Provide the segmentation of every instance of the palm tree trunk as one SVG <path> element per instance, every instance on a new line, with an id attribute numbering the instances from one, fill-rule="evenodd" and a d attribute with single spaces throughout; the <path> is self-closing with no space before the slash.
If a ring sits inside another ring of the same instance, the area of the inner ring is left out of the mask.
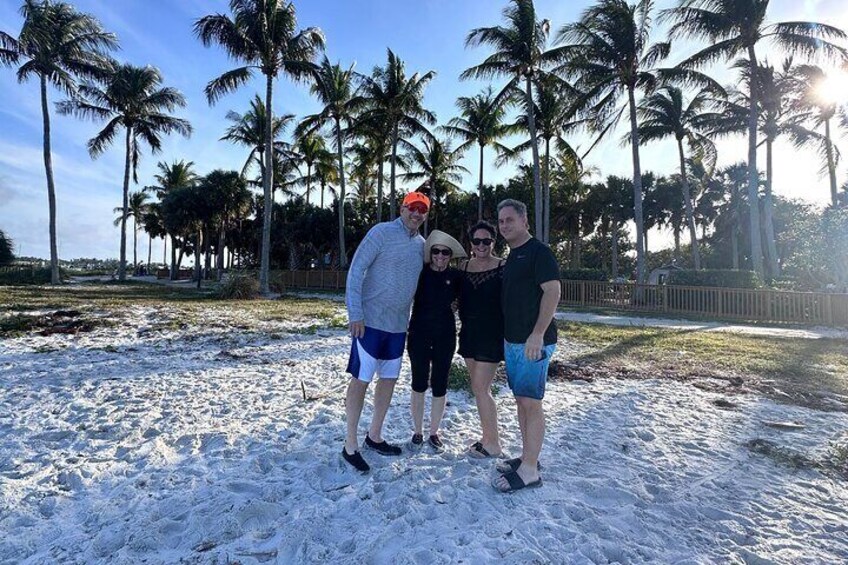
<path id="1" fill-rule="evenodd" d="M 49 217 L 50 256 L 51 284 L 56 285 L 61 283 L 58 260 L 57 239 L 57 213 L 54 178 L 53 174 L 51 144 L 51 132 L 49 110 L 47 95 L 47 86 L 46 77 L 40 75 L 40 83 L 43 125 L 43 157 L 47 182 Z"/>
<path id="2" fill-rule="evenodd" d="M 833 206 L 836 207 L 838 203 L 837 183 L 836 174 L 836 168 L 833 149 L 833 145 L 831 139 L 830 119 L 824 120 L 825 128 L 826 153 L 829 176 L 831 197 Z"/>
<path id="3" fill-rule="evenodd" d="M 681 231 L 678 226 L 675 226 L 673 230 L 674 248 L 674 258 L 678 263 L 681 259 Z"/>
<path id="4" fill-rule="evenodd" d="M 532 82 L 529 74 L 525 76 L 525 92 L 528 122 L 530 133 L 533 164 L 534 198 L 535 221 L 533 231 L 536 235 L 543 238 L 544 236 L 541 230 L 543 230 L 542 205 L 542 192 L 540 174 L 540 162 L 538 146 L 537 142 L 533 100 L 532 95 Z"/>
<path id="5" fill-rule="evenodd" d="M 178 263 L 177 262 L 177 256 L 176 235 L 170 235 L 171 239 L 171 257 L 170 280 L 176 280 L 177 276 Z"/>
<path id="6" fill-rule="evenodd" d="M 480 146 L 479 169 L 479 176 L 478 199 L 478 221 L 482 221 L 483 211 L 483 176 L 484 154 L 484 146 L 481 142 Z"/>
<path id="7" fill-rule="evenodd" d="M 168 266 L 167 255 L 167 240 L 168 236 L 166 235 L 164 236 L 163 237 L 163 267 L 167 268 Z"/>
<path id="8" fill-rule="evenodd" d="M 321 189 L 320 202 L 320 206 L 323 210 L 324 206 L 324 202 L 325 182 L 322 177 L 322 179 L 320 183 Z"/>
<path id="9" fill-rule="evenodd" d="M 645 283 L 645 258 L 644 225 L 642 198 L 642 188 L 641 169 L 639 151 L 639 140 L 635 98 L 633 89 L 629 87 L 628 91 L 631 131 L 631 145 L 633 164 L 634 210 L 634 219 L 636 227 L 637 276 L 637 283 L 641 284 Z"/>
<path id="10" fill-rule="evenodd" d="M 748 49 L 750 77 L 749 116 L 748 125 L 748 192 L 750 212 L 749 217 L 751 245 L 751 258 L 753 270 L 757 273 L 760 279 L 764 278 L 762 246 L 760 231 L 759 202 L 758 192 L 759 178 L 757 167 L 757 139 L 759 106 L 758 108 L 757 61 L 754 46 L 750 45 Z"/>
<path id="11" fill-rule="evenodd" d="M 222 220 L 219 233 L 216 266 L 217 271 L 216 276 L 216 281 L 221 281 L 223 273 L 225 257 L 224 251 L 225 245 L 225 238 L 226 222 Z"/>
<path id="12" fill-rule="evenodd" d="M 307 207 L 310 203 L 311 183 L 311 163 L 307 163 L 307 178 L 306 197 L 306 201 Z"/>
<path id="13" fill-rule="evenodd" d="M 125 159 L 125 166 L 123 186 L 123 202 L 121 224 L 120 251 L 120 260 L 118 272 L 118 279 L 122 281 L 126 280 L 126 223 L 128 211 L 128 200 L 129 184 L 131 161 L 132 127 L 128 126 L 126 130 L 125 148 L 126 152 Z"/>
<path id="14" fill-rule="evenodd" d="M 738 233 L 738 226 L 734 224 L 731 235 L 732 255 L 732 266 L 733 270 L 739 270 L 740 266 L 739 242 Z"/>
<path id="15" fill-rule="evenodd" d="M 273 111 L 272 106 L 273 84 L 273 76 L 266 76 L 266 98 L 265 103 L 266 109 L 265 144 L 262 159 L 268 161 L 263 164 L 263 183 L 264 203 L 260 263 L 259 284 L 261 293 L 266 295 L 270 293 L 269 282 L 270 260 L 270 243 L 272 212 L 273 162 Z"/>
<path id="16" fill-rule="evenodd" d="M 346 249 L 344 229 L 345 225 L 344 216 L 344 204 L 346 188 L 345 183 L 343 152 L 343 142 L 340 121 L 337 117 L 336 120 L 337 155 L 338 161 L 340 185 L 340 190 L 338 202 L 339 245 L 339 253 L 340 269 L 347 269 Z"/>
<path id="17" fill-rule="evenodd" d="M 208 278 L 211 270 L 211 227 L 207 225 L 203 229 L 204 258 L 204 278 Z"/>
<path id="18" fill-rule="evenodd" d="M 137 255 L 137 233 L 138 233 L 136 216 L 134 214 L 133 219 L 133 232 L 134 238 L 133 245 L 134 243 L 133 268 L 133 272 L 135 275 L 135 270 L 138 266 Z"/>
<path id="19" fill-rule="evenodd" d="M 377 207 L 376 222 L 378 223 L 382 221 L 382 212 L 384 196 L 383 193 L 384 171 L 384 154 L 385 152 L 381 146 L 380 155 L 380 160 L 378 168 L 377 191 Z"/>
<path id="20" fill-rule="evenodd" d="M 397 213 L 396 198 L 396 161 L 398 137 L 398 123 L 394 124 L 392 136 L 392 150 L 390 172 L 391 177 L 390 182 L 390 203 L 389 220 L 391 221 L 395 219 Z"/>
<path id="21" fill-rule="evenodd" d="M 197 229 L 195 237 L 196 238 L 195 247 L 195 276 L 197 283 L 197 289 L 201 289 L 201 265 L 200 261 L 202 240 L 202 229 Z"/>
<path id="22" fill-rule="evenodd" d="M 697 239 L 697 234 L 694 216 L 694 211 L 691 196 L 691 192 L 686 169 L 682 139 L 678 139 L 678 149 L 681 171 L 681 178 L 687 223 L 689 231 L 691 251 L 694 268 L 697 270 L 701 270 L 699 246 Z"/>
<path id="23" fill-rule="evenodd" d="M 152 261 L 152 238 L 148 233 L 148 239 L 149 245 L 148 254 L 147 267 L 148 275 L 150 274 Z"/>
<path id="24" fill-rule="evenodd" d="M 766 183 L 764 203 L 764 217 L 766 236 L 766 247 L 768 256 L 769 274 L 772 278 L 778 277 L 780 273 L 779 259 L 776 244 L 773 216 L 773 206 L 772 183 L 773 179 L 772 146 L 773 142 L 767 139 L 766 148 L 766 165 L 767 169 L 766 176 Z"/>
<path id="25" fill-rule="evenodd" d="M 543 243 L 550 245 L 550 138 L 546 138 L 545 143 L 545 166 L 543 183 L 544 181 L 543 216 Z"/>
<path id="26" fill-rule="evenodd" d="M 619 268 L 618 260 L 619 256 L 618 245 L 618 224 L 617 220 L 613 220 L 611 234 L 611 255 L 612 277 L 614 279 L 618 278 Z"/>

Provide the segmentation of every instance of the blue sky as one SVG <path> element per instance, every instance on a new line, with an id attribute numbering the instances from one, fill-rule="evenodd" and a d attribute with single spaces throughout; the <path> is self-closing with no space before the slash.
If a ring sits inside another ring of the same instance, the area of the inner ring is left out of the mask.
<path id="1" fill-rule="evenodd" d="M 165 139 L 160 155 L 144 154 L 139 171 L 140 187 L 151 183 L 157 160 L 193 160 L 199 173 L 217 168 L 240 169 L 246 156 L 245 149 L 218 141 L 227 125 L 224 117 L 228 110 L 244 111 L 254 93 L 264 89 L 261 74 L 247 87 L 210 107 L 201 91 L 210 79 L 235 66 L 218 47 L 204 48 L 191 32 L 194 20 L 212 12 L 229 13 L 226 0 L 72 0 L 75 7 L 98 17 L 107 29 L 117 34 L 122 46 L 116 58 L 139 65 L 150 64 L 160 68 L 166 85 L 178 88 L 187 97 L 188 106 L 177 114 L 191 121 L 195 131 L 190 139 L 173 136 Z M 375 65 L 384 63 L 386 48 L 391 47 L 406 63 L 409 72 L 435 70 L 437 75 L 426 91 L 425 105 L 436 113 L 441 124 L 454 117 L 456 97 L 478 93 L 485 83 L 458 81 L 459 73 L 486 57 L 485 48 L 465 49 L 463 40 L 471 28 L 498 24 L 505 2 L 489 0 L 304 0 L 296 2 L 300 26 L 318 26 L 326 33 L 328 57 L 346 65 L 355 62 L 358 72 L 369 72 Z M 57 115 L 51 106 L 53 152 L 58 202 L 59 257 L 110 257 L 118 256 L 119 232 L 112 224 L 114 207 L 120 205 L 123 160 L 122 143 L 92 162 L 84 145 L 102 125 Z M 47 203 L 42 154 L 42 124 L 37 82 L 18 84 L 11 69 L 0 67 L 0 228 L 15 240 L 17 254 L 48 257 Z M 818 175 L 819 165 L 815 155 L 779 145 L 775 159 L 777 194 L 823 204 L 829 199 L 827 181 Z M 848 28 L 848 6 L 843 0 L 772 0 L 771 20 L 813 19 Z M 275 84 L 274 113 L 287 112 L 302 116 L 318 109 L 305 87 L 282 78 Z M 599 167 L 603 174 L 631 175 L 630 151 L 619 146 L 616 138 L 601 145 L 589 156 L 587 165 Z M 577 18 L 588 1 L 536 0 L 538 16 L 551 19 L 554 29 Z M 643 169 L 669 175 L 677 169 L 672 141 L 643 148 Z M 0 0 L 0 29 L 16 37 L 21 25 L 18 0 Z M 745 141 L 741 139 L 723 141 L 719 146 L 721 165 L 745 159 Z M 495 169 L 487 154 L 486 181 L 501 181 L 514 173 L 513 165 Z M 475 173 L 463 179 L 463 187 L 473 191 L 476 185 L 476 153 L 468 154 L 466 166 Z M 694 45 L 676 45 L 670 64 L 693 52 Z M 667 245 L 667 236 L 657 233 L 650 238 L 652 246 Z M 726 82 L 733 78 L 719 66 L 712 70 Z M 672 6 L 671 0 L 657 0 L 658 9 Z M 147 248 L 146 235 L 140 235 L 140 253 Z M 63 99 L 59 93 L 50 91 L 51 103 Z M 839 182 L 845 182 L 846 168 L 840 165 Z M 656 40 L 664 39 L 664 31 L 657 31 Z"/>

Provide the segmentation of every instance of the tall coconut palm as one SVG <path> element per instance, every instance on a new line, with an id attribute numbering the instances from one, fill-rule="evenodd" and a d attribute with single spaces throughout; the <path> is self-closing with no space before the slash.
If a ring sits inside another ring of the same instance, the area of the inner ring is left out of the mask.
<path id="1" fill-rule="evenodd" d="M 58 111 L 63 114 L 72 114 L 78 117 L 107 122 L 104 128 L 88 142 L 89 154 L 96 159 L 112 144 L 122 127 L 125 131 L 125 158 L 123 184 L 123 204 L 124 216 L 121 226 L 120 260 L 118 272 L 119 280 L 126 280 L 126 219 L 129 203 L 129 185 L 131 172 L 134 182 L 138 182 L 137 169 L 143 143 L 147 144 L 153 153 L 161 151 L 161 136 L 175 132 L 187 137 L 191 135 L 192 129 L 188 121 L 169 115 L 174 109 L 186 105 L 184 96 L 174 88 L 161 86 L 162 77 L 158 69 L 150 66 L 140 67 L 129 64 L 116 64 L 109 75 L 97 83 L 89 81 L 81 85 L 76 97 L 57 104 Z"/>
<path id="2" fill-rule="evenodd" d="M 535 220 L 534 229 L 539 236 L 543 224 L 542 191 L 535 119 L 533 112 L 533 79 L 556 62 L 556 57 L 546 48 L 551 25 L 548 19 L 538 21 L 533 0 L 511 0 L 509 5 L 502 12 L 506 25 L 473 29 L 466 37 L 466 46 L 490 45 L 495 51 L 482 62 L 464 71 L 460 78 L 488 79 L 503 76 L 510 78 L 499 96 L 504 95 L 516 88 L 524 90 L 526 102 L 525 106 L 530 134 L 532 154 Z"/>
<path id="3" fill-rule="evenodd" d="M 204 89 L 209 103 L 213 104 L 223 95 L 236 90 L 251 79 L 255 69 L 259 69 L 266 79 L 265 97 L 266 117 L 264 156 L 271 156 L 273 151 L 273 82 L 280 73 L 296 80 L 308 80 L 313 73 L 315 56 L 324 48 L 325 39 L 322 30 L 314 27 L 298 30 L 296 12 L 293 3 L 282 0 L 230 0 L 231 17 L 223 14 L 208 15 L 196 21 L 194 31 L 205 46 L 220 44 L 232 59 L 245 63 L 245 65 L 226 72 L 209 83 Z M 263 176 L 264 210 L 259 280 L 261 293 L 269 294 L 270 244 L 273 179 L 273 167 L 265 167 Z"/>
<path id="4" fill-rule="evenodd" d="M 232 111 L 227 112 L 226 119 L 232 122 L 220 140 L 243 145 L 251 150 L 242 169 L 243 177 L 251 165 L 256 163 L 260 170 L 260 176 L 264 177 L 264 163 L 267 117 L 266 107 L 260 96 L 256 95 L 251 102 L 249 110 L 243 114 Z M 284 150 L 284 142 L 278 141 L 288 126 L 296 117 L 292 114 L 283 114 L 272 119 L 272 145 L 277 150 Z"/>
<path id="5" fill-rule="evenodd" d="M 470 174 L 467 168 L 459 164 L 463 154 L 463 149 L 452 150 L 449 141 L 442 141 L 438 139 L 424 139 L 423 144 L 423 150 L 413 146 L 409 148 L 407 168 L 412 170 L 404 174 L 404 178 L 410 180 L 426 180 L 431 201 L 432 215 L 437 230 L 439 226 L 439 214 L 443 198 L 460 190 L 458 183 L 462 180 L 463 174 Z"/>
<path id="6" fill-rule="evenodd" d="M 543 243 L 550 244 L 551 170 L 551 142 L 555 141 L 557 152 L 569 154 L 576 160 L 581 160 L 575 149 L 565 140 L 565 134 L 574 129 L 581 123 L 575 117 L 577 106 L 575 102 L 579 93 L 567 82 L 551 74 L 538 76 L 534 81 L 533 112 L 538 140 L 529 139 L 501 156 L 504 160 L 524 152 L 533 143 L 541 142 L 544 147 L 544 160 L 542 164 L 543 222 L 538 234 Z M 519 115 L 515 123 L 510 126 L 511 131 L 523 131 L 529 134 L 530 128 L 527 118 L 528 114 L 525 108 L 525 112 Z M 522 107 L 527 103 L 522 91 L 515 91 L 515 98 Z"/>
<path id="7" fill-rule="evenodd" d="M 163 161 L 157 163 L 157 167 L 160 172 L 153 176 L 158 185 L 145 187 L 145 190 L 154 192 L 161 204 L 169 192 L 179 189 L 193 187 L 199 179 L 194 170 L 194 162 L 181 160 L 169 164 Z M 166 236 L 170 236 L 171 242 L 171 255 L 170 276 L 171 280 L 176 280 L 178 268 L 177 241 L 178 233 L 167 229 L 167 223 L 163 218 L 162 224 L 165 228 Z M 160 206 L 160 214 L 163 213 Z"/>
<path id="8" fill-rule="evenodd" d="M 493 146 L 498 154 L 509 152 L 508 148 L 498 141 L 510 133 L 510 127 L 504 122 L 507 110 L 505 104 L 499 102 L 491 86 L 472 97 L 459 97 L 456 102 L 460 112 L 460 116 L 451 119 L 446 126 L 441 128 L 444 133 L 451 137 L 458 137 L 462 142 L 455 150 L 463 151 L 475 143 L 479 146 L 478 220 L 482 219 L 483 213 L 483 181 L 484 149 L 489 145 Z"/>
<path id="9" fill-rule="evenodd" d="M 56 192 L 52 165 L 51 128 L 47 88 L 48 84 L 68 95 L 76 92 L 78 78 L 88 79 L 100 77 L 109 66 L 108 52 L 117 47 L 117 40 L 114 35 L 103 30 L 100 22 L 93 16 L 79 12 L 71 5 L 63 2 L 26 0 L 20 10 L 24 20 L 22 28 L 16 38 L 0 30 L 0 64 L 7 66 L 19 66 L 17 70 L 18 81 L 23 82 L 34 76 L 39 79 L 43 127 L 43 156 L 48 192 L 51 284 L 61 283 L 59 272 L 56 221 Z"/>
<path id="10" fill-rule="evenodd" d="M 385 174 L 385 163 L 391 161 L 391 134 L 390 129 L 384 121 L 378 116 L 363 116 L 359 115 L 350 132 L 361 141 L 362 145 L 368 148 L 369 153 L 373 154 L 373 159 L 368 160 L 376 166 L 377 187 L 376 192 L 376 211 L 375 222 L 382 222 L 383 205 L 385 198 L 384 190 Z"/>
<path id="11" fill-rule="evenodd" d="M 640 144 L 672 137 L 676 140 L 680 172 L 680 180 L 686 220 L 689 232 L 693 266 L 696 270 L 701 268 L 701 261 L 697 237 L 692 194 L 686 164 L 687 160 L 684 148 L 684 141 L 688 145 L 690 152 L 703 160 L 708 168 L 713 168 L 717 156 L 714 144 L 705 134 L 711 124 L 714 113 L 711 105 L 712 93 L 706 90 L 699 91 L 686 104 L 682 90 L 673 86 L 668 86 L 646 98 L 638 108 Z"/>
<path id="12" fill-rule="evenodd" d="M 364 101 L 359 95 L 355 82 L 355 74 L 352 66 L 347 69 L 342 68 L 339 63 L 332 64 L 326 56 L 314 72 L 311 92 L 324 107 L 319 113 L 306 117 L 298 127 L 299 136 L 327 125 L 332 127 L 336 143 L 337 162 L 340 187 L 338 218 L 340 268 L 347 268 L 347 259 L 344 235 L 344 203 L 346 189 L 345 180 L 344 151 L 344 141 L 346 129 L 350 127 L 357 111 Z"/>
<path id="13" fill-rule="evenodd" d="M 672 22 L 670 37 L 703 38 L 710 44 L 679 64 L 683 68 L 696 68 L 721 60 L 730 61 L 739 56 L 746 56 L 750 67 L 748 131 L 748 198 L 751 203 L 750 210 L 751 253 L 753 268 L 761 278 L 764 274 L 758 200 L 759 173 L 757 167 L 757 136 L 759 109 L 758 100 L 759 94 L 757 66 L 759 62 L 756 50 L 761 40 L 768 40 L 779 48 L 805 56 L 820 54 L 832 58 L 846 58 L 846 50 L 827 39 L 843 40 L 846 36 L 842 30 L 822 23 L 796 21 L 768 24 L 766 18 L 770 0 L 682 0 L 676 8 L 663 11 L 662 18 Z"/>
<path id="14" fill-rule="evenodd" d="M 637 282 L 644 283 L 646 273 L 643 208 L 642 202 L 643 194 L 636 98 L 637 90 L 649 94 L 658 86 L 656 65 L 667 57 L 671 49 L 668 42 L 651 43 L 653 0 L 641 0 L 636 4 L 630 4 L 624 0 L 601 0 L 583 12 L 579 22 L 564 26 L 558 33 L 558 42 L 562 44 L 557 53 L 566 60 L 559 70 L 576 80 L 574 85 L 582 94 L 578 104 L 594 121 L 593 127 L 603 135 L 615 127 L 625 112 L 629 114 L 633 171 L 634 217 L 636 229 Z M 621 97 L 626 97 L 626 104 L 620 105 Z"/>
<path id="15" fill-rule="evenodd" d="M 825 168 L 828 173 L 832 205 L 836 206 L 838 202 L 838 187 L 836 169 L 839 158 L 839 153 L 833 143 L 832 128 L 832 120 L 836 117 L 839 106 L 834 97 L 824 91 L 828 76 L 823 69 L 815 65 L 800 65 L 794 68 L 792 85 L 793 95 L 792 108 L 801 114 L 800 118 L 816 127 L 824 126 L 824 142 L 823 149 L 825 160 Z"/>
<path id="16" fill-rule="evenodd" d="M 763 200 L 763 221 L 766 240 L 765 247 L 769 276 L 776 277 L 780 274 L 780 259 L 778 255 L 773 215 L 773 145 L 778 138 L 787 137 L 797 148 L 805 148 L 814 143 L 826 154 L 826 138 L 803 124 L 803 112 L 794 109 L 790 99 L 795 83 L 791 57 L 784 61 L 780 72 L 766 63 L 757 66 L 758 76 L 758 134 L 766 148 L 766 179 Z M 720 103 L 719 110 L 711 121 L 712 135 L 747 132 L 749 107 L 750 77 L 750 66 L 747 60 L 741 59 L 733 65 L 739 69 L 745 90 L 731 90 L 729 99 Z"/>
<path id="17" fill-rule="evenodd" d="M 326 145 L 323 137 L 315 132 L 310 132 L 296 138 L 292 148 L 302 165 L 306 165 L 306 174 L 297 181 L 304 186 L 304 191 L 306 204 L 310 204 L 310 196 L 313 191 L 312 181 L 314 169 L 321 160 L 332 154 L 326 149 Z"/>
<path id="18" fill-rule="evenodd" d="M 315 169 L 314 173 L 315 179 L 320 188 L 320 207 L 325 208 L 325 192 L 328 187 L 338 182 L 338 171 L 336 163 L 336 157 L 331 152 L 327 151 L 318 160 L 315 164 Z"/>
<path id="19" fill-rule="evenodd" d="M 133 266 L 134 270 L 138 266 L 137 253 L 137 244 L 138 228 L 139 222 L 147 211 L 149 205 L 148 201 L 149 197 L 148 193 L 141 191 L 137 191 L 129 194 L 127 213 L 129 217 L 133 217 Z M 121 207 L 115 207 L 112 212 L 121 214 L 112 222 L 116 226 L 120 226 L 126 219 L 124 216 L 124 209 Z"/>
<path id="20" fill-rule="evenodd" d="M 360 119 L 371 123 L 382 122 L 390 135 L 391 156 L 390 161 L 390 219 L 394 219 L 397 212 L 396 193 L 396 171 L 398 159 L 397 151 L 402 137 L 418 134 L 430 135 L 427 126 L 436 123 L 435 115 L 423 106 L 424 89 L 435 76 L 435 71 L 429 71 L 421 75 L 416 73 L 409 77 L 406 76 L 405 63 L 389 49 L 387 53 L 387 63 L 385 67 L 375 67 L 370 77 L 364 77 L 363 94 L 366 107 Z"/>

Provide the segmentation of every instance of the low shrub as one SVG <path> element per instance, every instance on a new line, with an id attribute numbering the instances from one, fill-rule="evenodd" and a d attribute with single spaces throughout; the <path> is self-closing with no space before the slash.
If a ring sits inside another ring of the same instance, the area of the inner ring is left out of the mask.
<path id="1" fill-rule="evenodd" d="M 564 269 L 559 272 L 562 280 L 577 280 L 600 281 L 605 281 L 609 280 L 606 271 L 599 269 Z"/>
<path id="2" fill-rule="evenodd" d="M 253 276 L 241 273 L 233 273 L 220 283 L 215 292 L 217 298 L 228 300 L 245 300 L 257 298 L 259 295 L 259 285 L 257 279 Z"/>
<path id="3" fill-rule="evenodd" d="M 752 289 L 761 288 L 762 284 L 755 272 L 742 270 L 676 270 L 669 273 L 667 284 L 677 286 L 695 286 Z"/>

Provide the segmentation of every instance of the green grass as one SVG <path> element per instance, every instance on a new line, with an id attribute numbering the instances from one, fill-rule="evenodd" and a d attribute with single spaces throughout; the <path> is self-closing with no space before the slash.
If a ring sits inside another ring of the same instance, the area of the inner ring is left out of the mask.
<path id="1" fill-rule="evenodd" d="M 741 376 L 750 386 L 767 393 L 784 393 L 810 402 L 821 393 L 827 394 L 848 395 L 848 341 L 832 339 L 802 339 L 747 335 L 725 332 L 709 332 L 656 328 L 624 327 L 559 322 L 560 338 L 592 347 L 571 361 L 578 365 L 612 368 L 624 366 L 647 377 L 669 376 L 686 380 L 703 377 Z"/>

